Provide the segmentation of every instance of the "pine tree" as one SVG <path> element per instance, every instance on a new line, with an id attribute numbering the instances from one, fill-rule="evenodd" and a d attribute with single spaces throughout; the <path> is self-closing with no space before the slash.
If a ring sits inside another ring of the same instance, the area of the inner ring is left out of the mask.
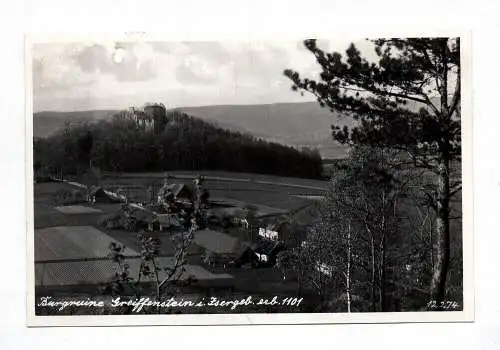
<path id="1" fill-rule="evenodd" d="M 438 303 L 445 299 L 447 273 L 449 268 L 450 254 L 450 198 L 461 189 L 461 178 L 455 179 L 451 175 L 453 168 L 461 159 L 460 66 L 460 40 L 456 38 L 410 38 L 406 39 L 386 39 L 372 40 L 377 57 L 377 62 L 369 62 L 352 43 L 348 48 L 344 58 L 339 52 L 327 53 L 318 47 L 315 40 L 307 40 L 303 43 L 314 56 L 321 69 L 320 79 L 316 80 L 301 77 L 298 72 L 288 69 L 283 73 L 293 81 L 292 89 L 313 93 L 321 106 L 351 117 L 357 122 L 353 128 L 331 126 L 334 139 L 344 144 L 354 144 L 397 149 L 415 165 L 433 173 L 436 179 L 434 189 L 425 193 L 429 204 L 436 212 L 435 232 L 436 246 L 436 256 L 431 284 L 431 295 Z"/>

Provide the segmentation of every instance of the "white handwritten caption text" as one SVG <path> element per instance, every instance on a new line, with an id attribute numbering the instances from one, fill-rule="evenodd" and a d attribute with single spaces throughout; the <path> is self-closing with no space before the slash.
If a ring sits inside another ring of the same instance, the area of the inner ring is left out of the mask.
<path id="1" fill-rule="evenodd" d="M 239 307 L 260 306 L 274 306 L 278 307 L 293 306 L 298 307 L 303 302 L 303 298 L 287 297 L 280 297 L 276 296 L 269 298 L 260 298 L 254 299 L 251 295 L 246 298 L 227 300 L 216 297 L 202 298 L 201 300 L 195 301 L 172 297 L 168 299 L 159 301 L 146 297 L 130 299 L 123 299 L 117 296 L 107 303 L 102 300 L 93 300 L 89 298 L 81 299 L 55 300 L 49 296 L 41 297 L 37 307 L 43 307 L 56 308 L 59 312 L 69 307 L 76 307 L 99 308 L 110 307 L 114 308 L 123 307 L 132 307 L 132 312 L 140 312 L 147 307 L 167 308 L 202 307 L 207 307 L 226 308 L 233 311 Z"/>

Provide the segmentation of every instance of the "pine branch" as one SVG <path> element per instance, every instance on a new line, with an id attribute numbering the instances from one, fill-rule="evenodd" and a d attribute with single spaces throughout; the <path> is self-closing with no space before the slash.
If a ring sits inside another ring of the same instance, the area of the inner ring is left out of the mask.
<path id="1" fill-rule="evenodd" d="M 460 103 L 461 97 L 461 83 L 460 70 L 460 66 L 458 69 L 457 80 L 455 88 L 455 92 L 454 92 L 452 101 L 450 105 L 448 118 L 451 118 L 454 112 L 457 108 L 459 101 Z"/>
<path id="2" fill-rule="evenodd" d="M 453 197 L 456 194 L 462 190 L 462 185 L 460 184 L 456 186 L 451 190 L 450 191 L 449 197 Z"/>

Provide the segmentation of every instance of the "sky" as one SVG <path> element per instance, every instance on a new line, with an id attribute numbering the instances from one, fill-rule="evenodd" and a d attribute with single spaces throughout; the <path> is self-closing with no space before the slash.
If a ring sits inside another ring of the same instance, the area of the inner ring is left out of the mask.
<path id="1" fill-rule="evenodd" d="M 119 109 L 142 105 L 149 102 L 162 102 L 169 108 L 208 105 L 233 104 L 256 104 L 310 101 L 315 99 L 310 95 L 291 91 L 291 81 L 283 75 L 283 70 L 287 68 L 299 71 L 303 76 L 314 78 L 319 74 L 319 68 L 312 55 L 304 46 L 302 41 L 292 41 L 186 42 L 144 42 L 88 42 L 66 43 L 38 43 L 33 45 L 33 99 L 35 112 L 51 110 L 66 111 L 101 109 Z M 351 41 L 318 40 L 318 47 L 330 51 L 345 51 Z M 354 43 L 364 55 L 375 57 L 370 44 L 363 40 Z"/>

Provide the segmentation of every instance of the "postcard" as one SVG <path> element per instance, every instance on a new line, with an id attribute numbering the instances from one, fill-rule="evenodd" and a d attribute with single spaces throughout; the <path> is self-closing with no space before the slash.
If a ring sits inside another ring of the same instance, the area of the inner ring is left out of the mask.
<path id="1" fill-rule="evenodd" d="M 28 37 L 26 45 L 27 106 L 26 134 L 28 171 L 26 175 L 27 197 L 28 326 L 282 324 L 429 322 L 474 321 L 472 192 L 470 36 L 459 32 L 442 35 L 395 35 L 391 37 L 212 40 L 183 40 L 138 34 L 115 37 Z"/>

